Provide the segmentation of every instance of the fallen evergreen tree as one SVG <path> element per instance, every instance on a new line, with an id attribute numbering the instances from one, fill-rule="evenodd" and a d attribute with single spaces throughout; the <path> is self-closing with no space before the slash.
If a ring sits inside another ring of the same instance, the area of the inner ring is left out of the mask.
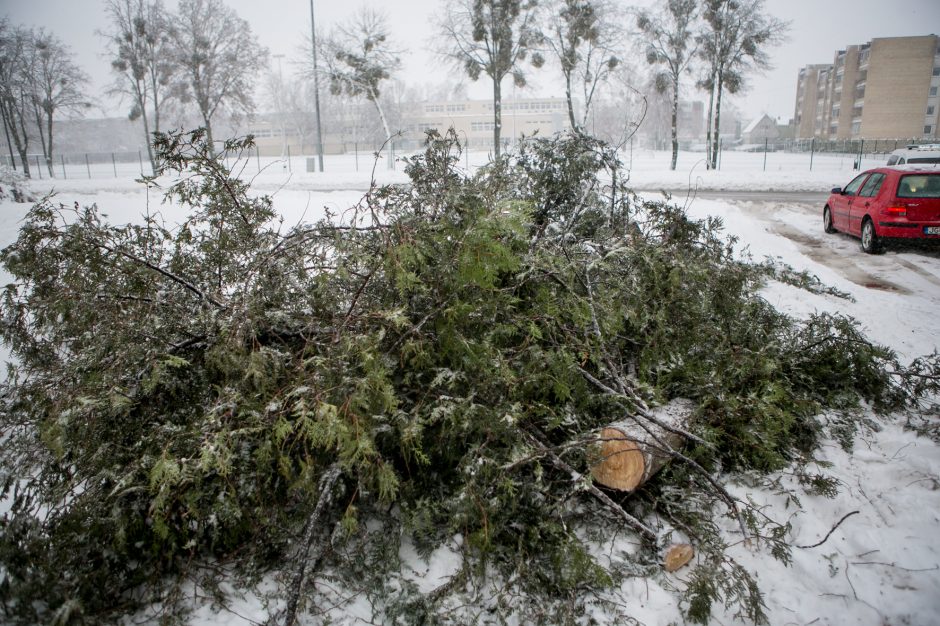
<path id="1" fill-rule="evenodd" d="M 798 322 L 774 310 L 756 291 L 776 270 L 738 259 L 718 220 L 693 221 L 669 202 L 641 200 L 628 189 L 614 153 L 582 136 L 537 140 L 468 179 L 460 170 L 456 137 L 430 134 L 427 153 L 408 162 L 409 186 L 374 187 L 351 211 L 316 224 L 284 229 L 269 197 L 256 197 L 215 158 L 199 132 L 159 137 L 160 161 L 180 175 L 167 197 L 192 208 L 186 223 L 170 226 L 151 213 L 140 224 L 109 225 L 94 206 L 72 211 L 49 198 L 35 205 L 1 261 L 16 280 L 2 295 L 2 336 L 18 361 L 2 391 L 2 472 L 11 509 L 0 525 L 1 600 L 8 621 L 78 623 L 117 619 L 157 600 L 172 608 L 174 584 L 186 578 L 214 578 L 219 568 L 243 582 L 275 569 L 285 573 L 276 620 L 289 623 L 305 611 L 315 616 L 327 592 L 313 582 L 322 576 L 367 596 L 387 623 L 466 623 L 472 614 L 455 609 L 478 597 L 487 579 L 502 581 L 487 618 L 552 623 L 580 620 L 583 607 L 624 576 L 657 575 L 672 535 L 684 535 L 699 553 L 681 604 L 690 621 L 706 622 L 714 601 L 727 602 L 753 623 L 764 621 L 762 598 L 752 577 L 725 554 L 726 537 L 747 538 L 788 560 L 787 526 L 774 523 L 724 490 L 722 476 L 736 472 L 769 472 L 808 460 L 829 425 L 845 438 L 858 423 L 860 402 L 884 411 L 908 407 L 936 389 L 936 356 L 903 369 L 890 351 L 867 342 L 851 319 L 823 314 Z M 600 459 L 603 428 L 628 421 L 665 468 L 628 494 L 600 489 L 589 477 Z M 403 534 L 425 556 L 445 543 L 459 549 L 464 563 L 449 583 L 426 595 L 396 575 Z M 592 542 L 622 531 L 635 538 L 636 549 L 616 563 L 593 557 Z M 681 426 L 658 420 L 656 408 L 678 399 L 691 407 Z M 831 492 L 831 480 L 806 474 L 809 487 Z M 608 609 L 628 618 L 630 605 Z M 230 141 L 228 152 L 251 145 Z"/>

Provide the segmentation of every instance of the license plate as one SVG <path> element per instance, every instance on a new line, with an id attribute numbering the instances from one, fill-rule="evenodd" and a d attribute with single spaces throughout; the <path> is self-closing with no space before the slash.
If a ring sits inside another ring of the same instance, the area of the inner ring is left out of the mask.
<path id="1" fill-rule="evenodd" d="M 940 235 L 940 226 L 929 226 L 924 228 L 924 234 L 929 235 Z"/>

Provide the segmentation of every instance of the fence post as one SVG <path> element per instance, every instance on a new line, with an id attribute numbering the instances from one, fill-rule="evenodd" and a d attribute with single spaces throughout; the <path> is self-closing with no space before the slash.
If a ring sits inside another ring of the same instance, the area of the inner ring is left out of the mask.
<path id="1" fill-rule="evenodd" d="M 112 151 L 111 155 L 114 177 L 117 178 L 116 163 L 114 155 Z"/>
<path id="2" fill-rule="evenodd" d="M 39 179 L 42 180 L 42 169 L 40 165 L 39 155 L 36 155 L 36 169 L 38 173 Z"/>
<path id="3" fill-rule="evenodd" d="M 88 176 L 89 179 L 91 179 L 90 166 L 89 162 L 88 155 L 86 152 L 84 156 L 86 164 L 86 169 Z"/>
<path id="4" fill-rule="evenodd" d="M 254 146 L 256 147 L 256 160 L 258 172 L 260 173 L 261 169 L 260 158 L 260 150 L 258 146 Z"/>
<path id="5" fill-rule="evenodd" d="M 358 143 L 354 141 L 354 149 L 355 165 L 355 169 L 357 173 L 359 170 L 358 149 Z"/>
<path id="6" fill-rule="evenodd" d="M 63 179 L 67 179 L 67 176 L 65 166 L 64 155 L 60 154 L 61 166 L 62 167 Z"/>
<path id="7" fill-rule="evenodd" d="M 723 152 L 723 138 L 719 138 L 719 142 L 717 162 L 716 161 L 717 168 L 720 172 L 721 167 L 721 163 Z"/>
<path id="8" fill-rule="evenodd" d="M 138 149 L 139 163 L 141 177 L 144 177 L 143 168 L 142 153 L 140 149 Z"/>
<path id="9" fill-rule="evenodd" d="M 287 162 L 289 173 L 292 173 L 291 162 L 291 156 L 290 147 L 288 143 L 287 148 Z"/>
<path id="10" fill-rule="evenodd" d="M 768 138 L 765 137 L 765 146 L 763 164 L 763 171 L 767 172 L 766 171 L 767 158 L 768 144 Z"/>
<path id="11" fill-rule="evenodd" d="M 809 168 L 811 172 L 813 168 L 813 163 L 815 147 L 815 138 L 814 136 L 811 140 L 811 151 L 810 164 Z"/>

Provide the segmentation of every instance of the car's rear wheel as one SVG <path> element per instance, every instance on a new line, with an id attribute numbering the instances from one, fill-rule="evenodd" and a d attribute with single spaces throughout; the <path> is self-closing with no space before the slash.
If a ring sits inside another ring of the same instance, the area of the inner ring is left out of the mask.
<path id="1" fill-rule="evenodd" d="M 875 230 L 872 220 L 866 217 L 862 225 L 861 236 L 861 246 L 864 252 L 871 254 L 876 254 L 880 253 L 882 248 L 880 240 Z"/>
<path id="2" fill-rule="evenodd" d="M 823 214 L 824 231 L 831 234 L 837 232 L 833 225 L 831 211 L 829 206 L 825 206 Z"/>

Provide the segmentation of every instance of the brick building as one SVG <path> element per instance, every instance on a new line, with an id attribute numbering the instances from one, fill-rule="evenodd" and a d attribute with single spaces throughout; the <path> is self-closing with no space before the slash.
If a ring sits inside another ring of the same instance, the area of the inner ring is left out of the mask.
<path id="1" fill-rule="evenodd" d="M 878 38 L 861 45 L 852 45 L 836 52 L 832 65 L 808 65 L 799 71 L 794 120 L 797 138 L 848 139 L 937 139 L 940 122 L 938 95 L 940 85 L 940 36 Z"/>

